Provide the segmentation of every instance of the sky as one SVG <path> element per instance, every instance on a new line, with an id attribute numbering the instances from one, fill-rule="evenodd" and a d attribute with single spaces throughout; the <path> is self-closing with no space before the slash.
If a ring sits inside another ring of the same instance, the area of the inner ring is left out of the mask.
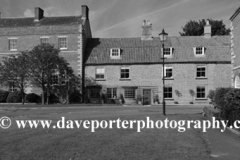
<path id="1" fill-rule="evenodd" d="M 106 38 L 138 37 L 141 37 L 143 20 L 150 20 L 153 27 L 152 34 L 155 38 L 163 29 L 171 36 L 179 36 L 179 32 L 182 32 L 182 27 L 190 20 L 210 19 L 219 20 L 223 20 L 226 27 L 230 27 L 230 23 L 229 19 L 230 17 L 240 5 L 240 0 L 0 0 L 0 10 L 2 18 L 17 17 L 34 17 L 34 7 L 39 7 L 43 9 L 45 16 L 66 16 L 81 15 L 81 5 L 87 5 L 89 8 L 89 18 L 93 37 Z"/>

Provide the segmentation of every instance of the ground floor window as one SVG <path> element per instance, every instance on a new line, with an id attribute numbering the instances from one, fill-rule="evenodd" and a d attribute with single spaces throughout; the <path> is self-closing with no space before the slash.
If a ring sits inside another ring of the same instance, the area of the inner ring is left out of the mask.
<path id="1" fill-rule="evenodd" d="M 165 87 L 164 88 L 164 97 L 167 98 L 172 98 L 172 87 L 171 86 L 167 86 Z"/>
<path id="2" fill-rule="evenodd" d="M 107 98 L 112 99 L 117 98 L 117 88 L 107 88 Z"/>
<path id="3" fill-rule="evenodd" d="M 197 94 L 196 98 L 206 98 L 206 92 L 205 94 L 206 91 L 205 86 L 198 86 L 197 89 Z"/>
<path id="4" fill-rule="evenodd" d="M 135 97 L 135 90 L 137 89 L 133 88 L 125 88 L 124 91 L 124 97 L 127 98 L 131 99 L 135 99 L 136 95 Z"/>
<path id="5" fill-rule="evenodd" d="M 96 98 L 94 99 L 100 98 L 100 89 L 91 89 L 90 92 L 90 98 L 94 98 L 92 99 Z"/>

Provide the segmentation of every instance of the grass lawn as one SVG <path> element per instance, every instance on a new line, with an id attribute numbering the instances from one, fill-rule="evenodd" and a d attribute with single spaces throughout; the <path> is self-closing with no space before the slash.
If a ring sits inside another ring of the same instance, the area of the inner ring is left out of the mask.
<path id="1" fill-rule="evenodd" d="M 122 120 L 146 120 L 147 115 L 152 120 L 163 120 L 167 117 L 169 120 L 195 120 L 196 114 L 200 111 L 192 109 L 193 111 L 188 114 L 181 114 L 190 108 L 180 108 L 176 107 L 168 108 L 166 117 L 163 116 L 160 107 L 145 107 L 99 106 L 96 107 L 62 108 L 27 108 L 23 109 L 7 108 L 0 108 L 0 117 L 7 116 L 12 119 L 12 126 L 8 129 L 4 130 L 0 128 L 0 160 L 31 160 L 35 159 L 50 160 L 106 160 L 110 159 L 137 160 L 141 159 L 146 160 L 150 160 L 154 159 L 159 160 L 206 160 L 211 159 L 210 155 L 210 151 L 204 137 L 203 133 L 199 130 L 189 129 L 182 133 L 178 132 L 177 129 L 143 129 L 141 133 L 136 132 L 136 127 L 133 129 L 104 129 L 98 129 L 93 133 L 88 129 L 78 128 L 72 129 L 29 129 L 18 129 L 14 120 L 19 119 L 45 119 L 52 120 L 55 124 L 63 115 L 66 119 L 77 120 L 115 120 L 119 118 Z M 172 114 L 174 113 L 181 113 L 179 114 Z"/>

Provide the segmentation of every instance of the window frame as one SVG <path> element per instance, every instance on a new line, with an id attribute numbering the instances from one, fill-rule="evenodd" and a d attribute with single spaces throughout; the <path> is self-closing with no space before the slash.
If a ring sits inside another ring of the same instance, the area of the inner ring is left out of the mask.
<path id="1" fill-rule="evenodd" d="M 92 88 L 90 89 L 90 94 L 89 94 L 90 99 L 100 99 L 101 98 L 101 94 L 100 93 L 101 93 L 101 89 L 100 88 Z M 93 94 L 93 91 L 97 91 Z M 96 95 L 98 95 L 96 96 Z M 94 96 L 93 96 L 94 95 Z"/>
<path id="2" fill-rule="evenodd" d="M 203 79 L 207 78 L 207 66 L 205 65 L 197 65 L 196 68 L 196 78 L 199 79 Z M 198 71 L 198 68 L 205 68 L 205 76 L 204 77 L 202 76 L 198 76 L 198 73 L 201 71 Z"/>
<path id="3" fill-rule="evenodd" d="M 107 98 L 110 99 L 116 99 L 117 97 L 117 88 L 107 88 Z M 110 96 L 109 97 L 109 95 L 110 95 Z"/>
<path id="4" fill-rule="evenodd" d="M 15 81 L 11 81 L 7 82 L 9 83 L 9 92 L 13 92 L 17 91 L 17 88 L 14 82 Z"/>
<path id="5" fill-rule="evenodd" d="M 105 68 L 103 67 L 97 67 L 95 70 L 95 80 L 104 80 L 105 78 Z M 98 73 L 98 70 L 103 70 L 103 74 Z M 103 75 L 103 77 L 96 77 L 99 75 Z"/>
<path id="6" fill-rule="evenodd" d="M 46 44 L 50 44 L 50 37 L 40 37 L 40 42 L 41 46 L 43 44 L 47 45 Z M 46 43 L 44 41 L 44 44 L 42 40 L 46 39 L 45 40 L 47 39 L 49 41 Z"/>
<path id="7" fill-rule="evenodd" d="M 173 99 L 173 87 L 171 86 L 165 86 L 164 89 L 164 95 L 165 99 Z M 166 89 L 170 88 L 171 88 L 171 92 L 166 92 Z M 171 97 L 166 96 L 169 94 L 171 94 Z"/>
<path id="8" fill-rule="evenodd" d="M 121 57 L 121 52 L 120 48 L 111 48 L 110 51 L 110 55 L 111 59 L 120 59 Z M 117 52 L 114 52 L 114 50 L 117 50 Z M 117 55 L 115 55 L 113 54 L 117 53 Z"/>
<path id="9" fill-rule="evenodd" d="M 126 88 L 124 88 L 124 98 L 126 98 L 126 99 L 136 99 L 136 88 L 133 88 L 133 87 L 126 87 Z M 127 90 L 130 90 L 128 91 L 129 92 L 129 91 L 133 91 L 132 93 L 128 93 L 126 94 L 126 92 Z M 134 94 L 134 96 L 132 96 Z M 133 93 L 134 92 L 134 93 Z M 131 94 L 132 94 L 132 95 Z"/>
<path id="10" fill-rule="evenodd" d="M 19 38 L 11 37 L 13 38 L 8 38 L 9 50 L 10 51 L 17 51 L 17 45 L 18 41 L 17 43 L 18 39 Z M 15 46 L 16 47 L 12 48 L 11 41 L 16 41 Z"/>
<path id="11" fill-rule="evenodd" d="M 130 67 L 121 67 L 120 70 L 120 79 L 125 79 L 130 79 Z M 122 70 L 128 70 L 128 76 L 127 78 L 126 77 L 122 77 L 122 74 L 127 74 L 127 73 L 123 72 L 125 73 L 122 73 Z"/>
<path id="12" fill-rule="evenodd" d="M 171 66 L 164 66 L 164 78 L 167 79 L 172 79 L 173 77 L 173 67 Z M 171 69 L 172 71 L 172 76 L 170 77 L 165 76 L 167 75 L 167 69 Z M 162 73 L 162 78 L 163 76 L 163 72 Z M 161 70 L 163 71 L 163 69 Z"/>
<path id="13" fill-rule="evenodd" d="M 196 99 L 207 99 L 206 94 L 206 86 L 204 86 L 200 85 L 196 87 Z M 198 88 L 204 88 L 204 93 L 198 93 Z M 198 94 L 204 94 L 204 97 L 198 97 Z"/>
<path id="14" fill-rule="evenodd" d="M 205 56 L 205 47 L 195 47 L 193 48 L 194 52 L 194 55 L 197 56 Z M 201 49 L 201 54 L 198 54 L 198 49 Z"/>
<path id="15" fill-rule="evenodd" d="M 162 48 L 161 47 L 162 55 L 165 55 L 163 56 L 167 58 L 172 57 L 173 53 L 173 47 L 164 47 L 164 49 Z M 167 55 L 164 53 L 169 52 L 169 56 L 167 53 Z M 166 49 L 169 49 L 169 51 L 166 51 Z"/>
<path id="16" fill-rule="evenodd" d="M 68 46 L 68 37 L 66 36 L 59 36 L 58 39 L 58 48 L 61 50 L 67 50 Z M 60 39 L 66 39 L 65 45 L 67 46 L 61 47 Z"/>

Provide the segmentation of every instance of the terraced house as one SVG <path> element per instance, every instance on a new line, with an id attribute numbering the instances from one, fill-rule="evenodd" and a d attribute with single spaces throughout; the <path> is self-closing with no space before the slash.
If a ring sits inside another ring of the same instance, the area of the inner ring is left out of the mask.
<path id="1" fill-rule="evenodd" d="M 45 17 L 44 12 L 41 8 L 37 7 L 35 9 L 35 17 L 25 18 L 0 18 L 0 61 L 6 56 L 11 54 L 15 54 L 21 51 L 32 50 L 34 46 L 43 43 L 49 43 L 53 45 L 61 50 L 60 55 L 64 57 L 68 62 L 73 69 L 76 74 L 82 75 L 82 65 L 84 49 L 88 38 L 92 37 L 89 20 L 89 10 L 87 6 L 83 5 L 82 8 L 82 15 L 76 16 L 50 17 Z M 30 87 L 27 92 L 41 92 L 36 88 Z M 55 83 L 59 83 L 58 76 L 52 76 Z M 13 83 L 8 90 L 12 91 L 16 90 L 16 89 Z"/>
<path id="2" fill-rule="evenodd" d="M 152 24 L 148 21 L 144 21 L 143 26 L 143 33 L 142 37 L 136 38 L 93 38 L 89 39 L 86 47 L 86 51 L 84 55 L 85 70 L 86 76 L 90 77 L 96 81 L 96 85 L 87 86 L 89 98 L 91 102 L 98 102 L 101 97 L 101 93 L 105 93 L 108 99 L 122 99 L 127 104 L 131 104 L 136 103 L 136 99 L 140 99 L 145 104 L 154 104 L 158 98 L 161 103 L 162 99 L 162 78 L 163 74 L 162 59 L 162 44 L 159 38 L 151 36 Z M 230 45 L 230 36 L 211 36 L 211 25 L 208 23 L 205 27 L 205 32 L 203 36 L 169 37 L 165 43 L 165 47 L 164 51 L 166 67 L 164 68 L 165 72 L 164 76 L 166 81 L 165 92 L 166 103 L 170 104 L 176 101 L 181 104 L 185 104 L 193 101 L 195 103 L 208 103 L 207 95 L 209 91 L 218 87 L 229 87 L 231 84 L 231 68 Z M 193 90 L 195 94 L 192 98 L 188 90 Z"/>
<path id="3" fill-rule="evenodd" d="M 76 16 L 54 17 L 45 17 L 43 9 L 35 7 L 35 17 L 25 18 L 0 18 L 0 62 L 4 56 L 17 53 L 20 51 L 30 50 L 35 46 L 42 43 L 50 43 L 61 50 L 60 55 L 64 57 L 70 64 L 76 75 L 82 75 L 90 79 L 95 83 L 86 84 L 86 94 L 83 94 L 93 103 L 101 103 L 104 94 L 108 101 L 121 101 L 127 104 L 133 104 L 140 100 L 144 104 L 150 104 L 162 102 L 162 77 L 164 76 L 166 80 L 166 84 L 164 93 L 168 104 L 174 103 L 175 101 L 181 104 L 192 102 L 197 103 L 208 103 L 207 95 L 210 90 L 219 87 L 227 87 L 231 85 L 231 68 L 230 45 L 230 36 L 211 36 L 211 27 L 208 23 L 205 27 L 205 32 L 203 36 L 169 37 L 165 43 L 165 47 L 164 52 L 162 49 L 162 43 L 158 37 L 153 37 L 151 33 L 152 29 L 152 24 L 148 21 L 144 21 L 142 28 L 143 29 L 142 36 L 135 38 L 92 38 L 89 19 L 89 10 L 87 6 L 82 6 L 82 15 Z M 31 87 L 27 92 L 42 93 L 39 89 Z M 52 76 L 57 85 L 59 83 L 58 76 Z M 162 66 L 163 60 L 163 51 L 166 63 L 165 69 Z M 10 92 L 15 90 L 14 83 L 9 88 Z M 193 91 L 195 95 L 191 96 L 189 90 Z"/>

